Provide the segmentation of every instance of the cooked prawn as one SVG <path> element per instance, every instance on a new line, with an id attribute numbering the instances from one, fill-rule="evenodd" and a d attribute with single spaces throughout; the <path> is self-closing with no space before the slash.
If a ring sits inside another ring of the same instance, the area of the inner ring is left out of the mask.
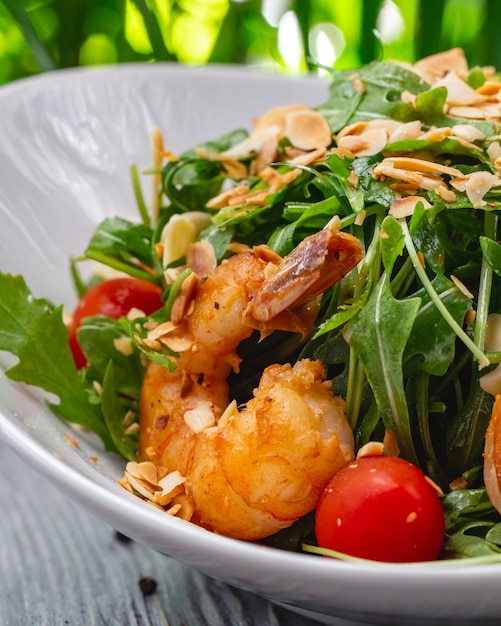
<path id="1" fill-rule="evenodd" d="M 266 369 L 252 399 L 243 407 L 229 402 L 228 376 L 232 369 L 238 372 L 240 360 L 236 352 L 240 343 L 258 329 L 265 334 L 277 329 L 308 334 L 317 313 L 319 295 L 354 267 L 361 257 L 360 243 L 354 237 L 336 230 L 325 229 L 307 238 L 284 260 L 264 245 L 238 253 L 224 261 L 204 279 L 188 285 L 181 296 L 165 341 L 182 346 L 173 371 L 151 362 L 147 368 L 140 401 L 140 460 L 182 475 L 186 492 L 193 500 L 194 520 L 219 533 L 243 539 L 255 539 L 267 536 L 289 525 L 313 508 L 321 491 L 334 472 L 353 458 L 353 434 L 344 416 L 342 400 L 334 396 L 322 365 L 317 361 L 303 360 L 293 365 L 274 365 Z"/>

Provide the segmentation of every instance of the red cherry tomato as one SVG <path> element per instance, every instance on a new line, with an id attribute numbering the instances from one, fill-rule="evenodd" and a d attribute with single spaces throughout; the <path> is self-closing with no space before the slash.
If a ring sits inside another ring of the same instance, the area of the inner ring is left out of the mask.
<path id="1" fill-rule="evenodd" d="M 323 492 L 317 504 L 315 516 L 315 533 L 319 546 L 357 557 L 380 561 L 395 562 L 412 562 L 434 560 L 438 558 L 444 541 L 444 516 L 440 498 L 421 470 L 404 459 L 386 456 L 373 456 L 355 460 L 335 474 Z"/>
<path id="2" fill-rule="evenodd" d="M 139 309 L 148 315 L 154 312 L 162 307 L 161 295 L 162 291 L 159 287 L 146 281 L 130 277 L 124 277 L 104 281 L 89 289 L 80 300 L 74 312 L 72 321 L 69 327 L 69 341 L 76 365 L 79 369 L 88 363 L 78 343 L 76 333 L 81 324 L 82 319 L 88 317 L 100 314 L 116 319 L 126 315 L 134 307 Z"/>

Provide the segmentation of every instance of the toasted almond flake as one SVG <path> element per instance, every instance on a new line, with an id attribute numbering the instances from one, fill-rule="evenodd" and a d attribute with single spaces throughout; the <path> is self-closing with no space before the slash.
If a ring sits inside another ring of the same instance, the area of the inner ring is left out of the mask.
<path id="1" fill-rule="evenodd" d="M 352 170 L 348 177 L 348 183 L 355 189 L 359 188 L 358 187 L 359 181 L 359 176 Z"/>
<path id="2" fill-rule="evenodd" d="M 247 194 L 249 191 L 249 186 L 242 184 L 229 189 L 225 190 L 216 196 L 212 198 L 206 203 L 206 207 L 214 209 L 218 208 L 222 208 L 228 205 L 228 200 L 234 197 Z"/>
<path id="3" fill-rule="evenodd" d="M 128 482 L 133 489 L 142 496 L 149 501 L 151 501 L 153 497 L 153 492 L 145 484 L 142 480 L 137 478 L 128 472 L 126 467 L 125 473 L 125 477 Z"/>
<path id="4" fill-rule="evenodd" d="M 188 247 L 186 258 L 187 265 L 198 277 L 205 278 L 215 270 L 217 266 L 217 260 L 214 248 L 210 242 L 206 240 L 195 242 Z"/>
<path id="5" fill-rule="evenodd" d="M 125 415 L 122 421 L 123 428 L 129 426 L 132 422 L 135 416 L 135 412 L 131 410 L 128 410 Z"/>
<path id="6" fill-rule="evenodd" d="M 213 409 L 212 403 L 208 401 L 200 401 L 196 407 L 187 410 L 184 414 L 184 421 L 194 433 L 199 433 L 215 425 L 216 421 Z"/>
<path id="7" fill-rule="evenodd" d="M 449 486 L 450 490 L 464 489 L 468 488 L 469 484 L 465 478 L 461 476 L 455 479 L 449 483 Z"/>
<path id="8" fill-rule="evenodd" d="M 377 456 L 382 456 L 383 454 L 384 447 L 382 442 L 377 442 L 371 441 L 361 447 L 358 451 L 356 457 L 357 460 L 361 459 L 361 458 Z"/>
<path id="9" fill-rule="evenodd" d="M 238 160 L 238 155 L 230 155 L 226 153 L 214 152 L 209 151 L 204 147 L 200 146 L 195 148 L 195 152 L 199 158 L 214 161 L 219 161 L 224 167 L 228 175 L 235 180 L 239 180 L 245 178 L 248 174 L 246 165 Z"/>
<path id="10" fill-rule="evenodd" d="M 338 140 L 338 147 L 343 148 L 347 148 L 357 156 L 372 156 L 382 151 L 386 145 L 388 140 L 387 131 L 383 128 L 374 128 L 365 131 L 359 135 L 347 135 Z"/>
<path id="11" fill-rule="evenodd" d="M 332 132 L 329 125 L 326 120 L 319 112 L 306 109 L 289 112 L 285 117 L 285 133 L 292 145 L 305 150 L 310 150 L 324 148 L 328 147 L 332 142 Z"/>
<path id="12" fill-rule="evenodd" d="M 480 108 L 476 106 L 451 106 L 448 111 L 449 115 L 453 117 L 476 120 L 481 120 L 486 119 L 486 115 L 484 111 Z"/>
<path id="13" fill-rule="evenodd" d="M 496 163 L 497 159 L 501 159 L 501 145 L 499 141 L 492 141 L 487 148 L 487 153 L 489 157 L 489 158 L 496 166 Z"/>
<path id="14" fill-rule="evenodd" d="M 132 321 L 132 320 L 140 318 L 145 317 L 145 313 L 141 309 L 134 307 L 132 307 L 127 314 L 127 319 Z"/>
<path id="15" fill-rule="evenodd" d="M 264 143 L 271 137 L 279 138 L 280 137 L 282 130 L 279 125 L 272 125 L 264 127 L 256 127 L 250 135 L 242 141 L 223 152 L 221 154 L 225 156 L 244 157 L 252 153 L 258 153 Z"/>
<path id="16" fill-rule="evenodd" d="M 136 478 L 144 480 L 154 485 L 158 484 L 157 483 L 158 477 L 157 468 L 154 463 L 150 461 L 145 461 L 141 462 L 129 461 L 126 466 L 126 470 L 128 473 Z"/>
<path id="17" fill-rule="evenodd" d="M 162 262 L 164 268 L 185 255 L 189 245 L 194 242 L 198 233 L 211 224 L 211 218 L 207 213 L 199 211 L 191 211 L 181 214 L 176 214 L 172 215 L 163 228 L 160 239 L 164 247 L 164 252 Z"/>
<path id="18" fill-rule="evenodd" d="M 368 126 L 368 122 L 359 121 L 352 124 L 346 126 L 341 129 L 338 133 L 336 137 L 338 144 L 340 139 L 346 136 L 353 135 L 358 135 Z"/>
<path id="19" fill-rule="evenodd" d="M 366 148 L 367 146 L 366 140 L 360 135 L 347 135 L 340 138 L 338 136 L 337 144 L 340 149 L 344 150 L 348 150 L 355 155 Z"/>
<path id="20" fill-rule="evenodd" d="M 257 191 L 238 196 L 232 197 L 228 202 L 228 206 L 237 206 L 245 204 L 263 206 L 266 202 L 267 198 L 269 194 L 269 190 L 259 190 Z"/>
<path id="21" fill-rule="evenodd" d="M 404 90 L 401 94 L 401 98 L 402 102 L 412 104 L 414 105 L 416 99 L 416 95 L 407 90 Z"/>
<path id="22" fill-rule="evenodd" d="M 376 177 L 394 178 L 401 181 L 421 186 L 423 179 L 423 175 L 418 172 L 392 167 L 388 164 L 384 165 L 380 164 L 373 169 L 373 175 Z"/>
<path id="23" fill-rule="evenodd" d="M 390 135 L 403 125 L 402 122 L 388 118 L 372 119 L 367 123 L 366 130 L 380 129 L 384 129 L 386 132 L 388 138 Z"/>
<path id="24" fill-rule="evenodd" d="M 483 112 L 486 119 L 498 119 L 501 115 L 501 108 L 500 103 L 486 103 L 478 107 Z"/>
<path id="25" fill-rule="evenodd" d="M 217 424 L 218 428 L 222 428 L 226 426 L 230 420 L 238 415 L 238 410 L 236 400 L 232 400 L 227 406 L 219 418 Z"/>
<path id="26" fill-rule="evenodd" d="M 416 184 L 412 183 L 398 182 L 394 182 L 389 185 L 390 188 L 399 193 L 407 195 L 415 195 L 418 191 L 420 187 Z"/>
<path id="27" fill-rule="evenodd" d="M 487 318 L 486 330 L 484 342 L 484 347 L 487 352 L 501 352 L 501 314 L 497 313 L 490 313 Z"/>
<path id="28" fill-rule="evenodd" d="M 450 71 L 441 79 L 436 82 L 434 86 L 437 87 L 446 87 L 447 92 L 446 103 L 452 106 L 467 106 L 476 105 L 485 101 L 485 97 L 472 88 L 454 71 Z"/>
<path id="29" fill-rule="evenodd" d="M 93 380 L 92 383 L 93 387 L 98 395 L 101 396 L 102 394 L 103 388 L 100 382 L 96 380 Z"/>
<path id="30" fill-rule="evenodd" d="M 163 163 L 164 145 L 162 131 L 156 126 L 152 128 L 150 138 L 151 138 L 152 154 L 152 167 L 155 172 L 152 177 L 152 200 L 151 215 L 153 224 L 156 224 L 158 218 L 160 206 L 160 195 L 159 190 L 161 187 L 161 171 Z"/>
<path id="31" fill-rule="evenodd" d="M 183 484 L 186 480 L 177 469 L 169 473 L 156 484 L 162 489 L 161 495 L 162 497 L 167 496 L 177 487 Z"/>
<path id="32" fill-rule="evenodd" d="M 473 295 L 464 284 L 462 281 L 461 281 L 455 276 L 451 274 L 450 278 L 457 288 L 467 297 L 471 299 L 475 298 L 474 297 Z"/>
<path id="33" fill-rule="evenodd" d="M 466 312 L 464 320 L 465 324 L 471 324 L 475 321 L 476 317 L 476 310 L 472 307 Z"/>
<path id="34" fill-rule="evenodd" d="M 408 123 L 399 124 L 391 134 L 388 139 L 388 143 L 400 141 L 416 139 L 422 134 L 421 130 L 422 126 L 421 122 L 418 120 L 407 122 Z"/>
<path id="35" fill-rule="evenodd" d="M 243 244 L 239 242 L 233 241 L 228 245 L 228 250 L 236 254 L 247 252 L 251 249 L 250 248 L 247 244 Z"/>
<path id="36" fill-rule="evenodd" d="M 429 209 L 432 205 L 424 198 L 420 196 L 407 196 L 393 201 L 389 210 L 388 213 L 397 219 L 408 217 L 412 215 L 418 203 L 422 203 L 425 209 Z"/>
<path id="37" fill-rule="evenodd" d="M 443 184 L 442 184 L 438 186 L 436 190 L 438 194 L 445 202 L 449 203 L 453 203 L 456 199 L 456 195 L 453 191 L 448 188 Z"/>
<path id="38" fill-rule="evenodd" d="M 303 104 L 294 104 L 290 105 L 286 105 L 274 107 L 269 109 L 260 117 L 253 120 L 255 130 L 260 130 L 271 127 L 278 127 L 280 136 L 285 135 L 286 119 L 289 114 L 296 111 L 309 110 L 311 109 Z"/>
<path id="39" fill-rule="evenodd" d="M 451 186 L 460 191 L 466 192 L 469 200 L 474 208 L 481 208 L 487 204 L 483 199 L 484 195 L 494 187 L 501 185 L 501 178 L 487 171 L 477 171 L 467 175 L 455 178 L 450 181 Z"/>
<path id="40" fill-rule="evenodd" d="M 291 158 L 291 163 L 302 165 L 308 165 L 324 158 L 327 152 L 325 148 L 319 148 L 303 154 L 298 155 L 292 159 Z"/>
<path id="41" fill-rule="evenodd" d="M 278 153 L 279 141 L 277 136 L 269 136 L 263 143 L 256 157 L 252 162 L 251 173 L 253 174 L 257 173 L 270 163 L 277 161 Z"/>
<path id="42" fill-rule="evenodd" d="M 444 76 L 450 71 L 454 71 L 460 74 L 465 74 L 468 70 L 468 66 L 464 51 L 460 48 L 456 47 L 446 51 L 437 53 L 423 58 L 416 62 L 413 66 L 414 71 L 424 78 L 428 82 L 432 85 L 440 78 Z"/>
<path id="43" fill-rule="evenodd" d="M 481 131 L 475 127 L 469 124 L 457 124 L 452 127 L 452 131 L 455 136 L 470 142 L 481 141 L 485 139 L 485 134 Z"/>
<path id="44" fill-rule="evenodd" d="M 173 500 L 173 506 L 178 506 L 179 508 L 176 514 L 179 518 L 189 521 L 193 517 L 194 511 L 194 506 L 192 498 L 187 494 L 178 494 Z"/>
<path id="45" fill-rule="evenodd" d="M 449 127 L 441 127 L 439 128 L 432 128 L 420 136 L 419 139 L 425 141 L 438 142 L 442 141 L 448 137 L 452 134 L 452 129 Z"/>
<path id="46" fill-rule="evenodd" d="M 67 327 L 69 327 L 71 324 L 73 320 L 73 313 L 65 312 L 63 312 L 62 317 L 63 324 Z"/>
<path id="47" fill-rule="evenodd" d="M 354 224 L 358 226 L 360 226 L 364 223 L 366 216 L 367 213 L 365 209 L 358 212 L 355 218 Z"/>
<path id="48" fill-rule="evenodd" d="M 487 80 L 484 84 L 477 88 L 477 92 L 482 95 L 489 96 L 497 95 L 501 89 L 501 83 L 497 81 L 491 81 Z"/>
<path id="49" fill-rule="evenodd" d="M 481 389 L 494 397 L 497 397 L 501 392 L 501 364 L 498 364 L 494 369 L 480 377 L 479 382 Z"/>
<path id="50" fill-rule="evenodd" d="M 162 346 L 161 347 L 161 343 L 157 340 L 152 340 L 147 337 L 143 338 L 140 339 L 143 345 L 155 351 L 160 351 Z"/>
<path id="51" fill-rule="evenodd" d="M 186 351 L 190 349 L 194 344 L 194 340 L 188 337 L 183 336 L 179 336 L 175 334 L 169 334 L 159 338 L 160 343 L 168 347 L 172 351 L 177 353 L 181 353 Z"/>
<path id="52" fill-rule="evenodd" d="M 400 452 L 397 441 L 394 431 L 389 428 L 385 428 L 385 433 L 383 439 L 383 454 L 386 456 L 399 456 Z"/>
<path id="53" fill-rule="evenodd" d="M 171 321 L 167 321 L 160 324 L 156 325 L 153 329 L 148 332 L 148 338 L 152 340 L 158 339 L 163 336 L 174 331 L 178 327 Z"/>
<path id="54" fill-rule="evenodd" d="M 380 169 L 388 166 L 389 167 L 422 172 L 425 173 L 440 173 L 455 177 L 463 175 L 461 171 L 455 168 L 432 161 L 411 157 L 399 156 L 385 158 L 379 165 L 375 167 L 373 171 L 376 172 Z"/>
<path id="55" fill-rule="evenodd" d="M 130 435 L 137 434 L 139 431 L 139 427 L 140 429 L 139 423 L 135 422 L 134 422 L 124 430 L 125 435 Z"/>
<path id="56" fill-rule="evenodd" d="M 116 350 L 122 354 L 126 356 L 130 356 L 134 352 L 130 337 L 121 336 L 114 339 L 113 344 Z"/>
<path id="57" fill-rule="evenodd" d="M 178 325 L 182 322 L 183 318 L 190 312 L 190 308 L 194 303 L 194 298 L 200 281 L 198 276 L 194 273 L 191 273 L 183 282 L 177 297 L 174 301 L 171 312 L 171 320 L 173 324 Z"/>
<path id="58" fill-rule="evenodd" d="M 184 268 L 180 267 L 176 267 L 178 268 L 167 268 L 163 273 L 165 280 L 168 285 L 172 285 L 178 277 Z"/>

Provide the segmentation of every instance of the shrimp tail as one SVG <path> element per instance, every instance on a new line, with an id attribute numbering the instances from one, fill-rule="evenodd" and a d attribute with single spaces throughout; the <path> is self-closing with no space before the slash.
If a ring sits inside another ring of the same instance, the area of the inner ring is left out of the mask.
<path id="1" fill-rule="evenodd" d="M 291 318 L 291 324 L 299 318 L 303 322 L 299 324 L 301 332 L 312 324 L 316 316 L 310 309 L 319 309 L 315 299 L 337 282 L 356 266 L 363 256 L 359 240 L 350 234 L 341 231 L 326 228 L 307 237 L 278 265 L 276 271 L 264 281 L 249 304 L 246 314 L 248 323 L 258 329 L 279 328 L 286 330 L 295 330 L 289 326 L 285 328 L 277 322 L 286 318 Z"/>

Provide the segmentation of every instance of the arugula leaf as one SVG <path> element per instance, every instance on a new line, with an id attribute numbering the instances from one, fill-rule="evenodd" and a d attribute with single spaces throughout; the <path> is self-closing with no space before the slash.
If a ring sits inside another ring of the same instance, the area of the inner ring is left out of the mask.
<path id="1" fill-rule="evenodd" d="M 419 368 L 426 372 L 438 376 L 443 376 L 454 359 L 455 353 L 455 346 L 457 337 L 446 320 L 434 306 L 426 289 L 422 288 L 412 295 L 421 299 L 421 306 L 416 317 L 415 322 L 404 352 L 404 362 L 408 361 L 412 356 L 420 355 Z M 466 313 L 471 307 L 471 300 L 460 291 L 449 279 L 439 274 L 431 282 L 432 287 L 446 307 L 453 318 L 458 324 L 462 324 Z"/>
<path id="2" fill-rule="evenodd" d="M 442 501 L 445 516 L 446 536 L 444 550 L 446 558 L 457 558 L 474 557 L 492 554 L 497 554 L 501 552 L 501 518 L 490 501 L 485 489 L 458 489 L 446 494 Z"/>
<path id="3" fill-rule="evenodd" d="M 62 307 L 53 308 L 46 300 L 34 298 L 22 277 L 0 273 L 0 291 L 2 295 L 0 302 L 0 349 L 10 352 L 19 358 L 19 362 L 5 373 L 10 379 L 39 387 L 59 397 L 60 404 L 48 403 L 55 414 L 61 418 L 88 428 L 100 436 L 107 450 L 115 450 L 114 445 L 102 417 L 100 406 L 90 402 L 90 391 L 86 386 L 83 378 L 76 369 L 69 345 L 67 330 L 62 320 Z"/>
<path id="4" fill-rule="evenodd" d="M 396 300 L 392 295 L 388 276 L 385 272 L 375 286 L 364 309 L 344 327 L 343 333 L 347 341 L 363 364 L 366 376 L 372 388 L 383 423 L 394 431 L 400 449 L 404 457 L 418 465 L 412 437 L 409 420 L 409 413 L 405 397 L 402 364 L 404 349 L 411 332 L 414 321 L 420 306 L 420 299 Z"/>
<path id="5" fill-rule="evenodd" d="M 124 418 L 129 411 L 132 416 L 134 408 L 137 415 L 137 406 L 131 404 L 129 400 L 117 393 L 117 384 L 114 373 L 115 368 L 112 360 L 110 360 L 105 372 L 102 385 L 101 401 L 104 418 L 119 453 L 127 459 L 131 461 L 135 461 L 137 457 L 138 441 L 139 441 L 138 430 L 131 434 L 128 433 L 124 423 Z M 137 424 L 137 422 L 131 422 Z"/>
<path id="6" fill-rule="evenodd" d="M 368 121 L 379 118 L 390 117 L 397 103 L 401 102 L 401 92 L 407 89 L 414 94 L 418 94 L 429 89 L 429 85 L 415 73 L 396 63 L 375 61 L 355 71 L 349 70 L 334 73 L 330 89 L 330 98 L 318 108 L 330 125 L 334 133 L 349 124 L 358 121 Z"/>
<path id="7" fill-rule="evenodd" d="M 161 270 L 157 265 L 157 260 L 153 254 L 151 243 L 152 239 L 152 230 L 143 224 L 135 224 L 122 218 L 116 217 L 103 220 L 94 233 L 84 253 L 85 257 L 101 262 L 138 278 L 159 284 L 161 280 L 160 276 L 153 274 L 149 271 L 144 270 L 138 265 L 138 261 L 144 266 L 153 270 Z"/>

